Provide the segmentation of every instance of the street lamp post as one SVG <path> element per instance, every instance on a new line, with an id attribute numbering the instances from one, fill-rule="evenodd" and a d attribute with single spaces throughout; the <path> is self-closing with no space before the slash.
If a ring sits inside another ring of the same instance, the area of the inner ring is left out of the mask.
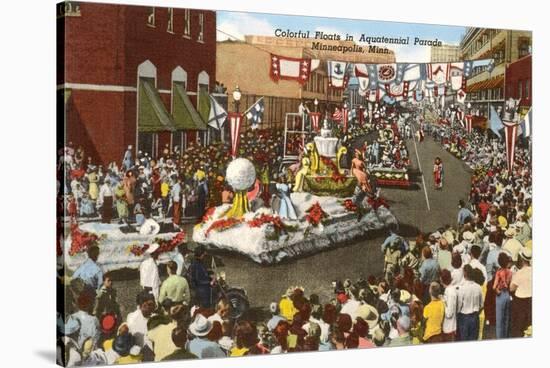
<path id="1" fill-rule="evenodd" d="M 236 111 L 238 114 L 239 110 L 240 100 L 242 95 L 238 85 L 237 85 L 235 89 L 232 94 L 234 102 L 235 113 Z"/>
<path id="2" fill-rule="evenodd" d="M 315 112 L 318 112 L 318 106 L 319 102 L 317 98 L 315 98 L 314 103 L 315 108 Z"/>

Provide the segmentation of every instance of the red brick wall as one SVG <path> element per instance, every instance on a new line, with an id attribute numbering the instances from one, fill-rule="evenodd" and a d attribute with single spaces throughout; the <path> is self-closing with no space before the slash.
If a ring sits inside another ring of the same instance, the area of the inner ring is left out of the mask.
<path id="1" fill-rule="evenodd" d="M 532 105 L 532 56 L 530 55 L 520 59 L 513 63 L 507 66 L 505 78 L 506 82 L 505 97 L 507 99 L 511 97 L 515 99 L 519 99 L 519 83 L 522 82 L 522 97 L 520 101 L 520 106 L 525 107 Z M 526 84 L 529 84 L 529 97 L 526 99 Z"/>
<path id="2" fill-rule="evenodd" d="M 58 19 L 65 22 L 65 80 L 57 83 L 91 84 L 105 86 L 137 87 L 137 67 L 146 60 L 150 60 L 157 68 L 157 89 L 171 90 L 171 76 L 174 69 L 180 65 L 187 73 L 189 91 L 197 92 L 198 74 L 202 71 L 208 72 L 211 91 L 215 84 L 216 42 L 216 16 L 214 11 L 191 10 L 191 39 L 183 38 L 184 9 L 174 9 L 174 34 L 167 33 L 168 9 L 156 7 L 156 28 L 147 26 L 147 18 L 150 12 L 150 7 L 86 3 L 80 3 L 81 16 Z M 73 88 L 71 98 L 67 105 L 67 138 L 77 146 L 82 145 L 92 158 L 105 165 L 114 160 L 119 162 L 127 145 L 136 146 L 136 91 L 114 92 L 78 90 Z M 200 13 L 204 13 L 204 43 L 197 42 L 199 27 L 198 19 Z M 167 110 L 170 111 L 170 94 L 161 94 Z M 169 134 L 163 135 L 159 139 L 159 147 L 163 147 L 165 142 L 169 142 Z M 196 107 L 196 96 L 190 96 L 192 100 Z"/>

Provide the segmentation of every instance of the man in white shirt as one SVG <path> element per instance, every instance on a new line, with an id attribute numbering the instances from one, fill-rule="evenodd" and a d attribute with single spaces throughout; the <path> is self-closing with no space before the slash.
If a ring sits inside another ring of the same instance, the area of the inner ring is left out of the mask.
<path id="1" fill-rule="evenodd" d="M 479 332 L 479 314 L 483 307 L 483 298 L 481 286 L 473 281 L 473 268 L 468 264 L 463 267 L 464 276 L 464 280 L 457 290 L 457 324 L 458 340 L 463 341 L 470 341 L 477 340 Z"/>
<path id="2" fill-rule="evenodd" d="M 484 278 L 484 285 L 485 283 L 486 285 L 489 280 L 486 278 L 488 277 L 486 268 L 479 260 L 479 258 L 481 254 L 481 248 L 478 244 L 473 244 L 470 250 L 470 253 L 471 259 L 469 263 L 470 266 L 475 269 L 479 269 L 482 273 Z"/>
<path id="3" fill-rule="evenodd" d="M 444 268 L 441 272 L 441 282 L 445 288 L 443 299 L 445 303 L 445 315 L 442 328 L 443 336 L 443 341 L 447 342 L 454 341 L 456 336 L 457 322 L 457 291 L 458 287 L 452 284 L 452 277 L 450 271 Z"/>
<path id="4" fill-rule="evenodd" d="M 151 345 L 147 338 L 147 323 L 152 315 L 156 307 L 154 296 L 149 291 L 142 291 L 137 297 L 136 304 L 137 302 L 137 309 L 133 312 L 129 313 L 127 317 L 127 323 L 129 332 L 135 339 L 135 344 L 143 348 L 145 345 L 150 346 Z"/>
<path id="5" fill-rule="evenodd" d="M 519 254 L 521 268 L 513 275 L 510 286 L 510 290 L 514 295 L 511 307 L 511 337 L 523 337 L 525 329 L 532 325 L 532 269 L 530 264 L 532 256 L 531 250 L 527 248 L 523 248 Z"/>
<path id="6" fill-rule="evenodd" d="M 156 301 L 158 301 L 160 285 L 160 280 L 158 268 L 156 261 L 158 257 L 158 253 L 156 252 L 160 246 L 158 243 L 152 243 L 149 247 L 145 252 L 145 258 L 140 265 L 139 269 L 140 273 L 140 286 L 145 290 L 149 290 L 153 295 Z"/>

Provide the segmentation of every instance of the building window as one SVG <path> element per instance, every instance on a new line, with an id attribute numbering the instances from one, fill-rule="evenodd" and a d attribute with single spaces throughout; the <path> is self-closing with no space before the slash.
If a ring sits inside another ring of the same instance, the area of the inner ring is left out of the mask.
<path id="1" fill-rule="evenodd" d="M 147 26 L 154 27 L 155 27 L 155 7 L 151 7 L 150 10 L 150 12 L 147 19 Z"/>
<path id="2" fill-rule="evenodd" d="M 170 33 L 174 33 L 173 28 L 173 8 L 168 8 L 168 17 L 167 32 Z"/>
<path id="3" fill-rule="evenodd" d="M 184 29 L 183 33 L 184 37 L 190 37 L 191 33 L 191 18 L 190 9 L 184 9 Z"/>
<path id="4" fill-rule="evenodd" d="M 528 40 L 523 40 L 519 42 L 518 49 L 519 56 L 520 58 L 528 55 L 531 53 L 529 42 Z"/>
<path id="5" fill-rule="evenodd" d="M 525 83 L 525 98 L 528 99 L 530 98 L 530 79 L 527 79 Z"/>
<path id="6" fill-rule="evenodd" d="M 197 39 L 198 42 L 204 42 L 204 13 L 200 13 L 199 16 L 199 31 Z"/>
<path id="7" fill-rule="evenodd" d="M 80 5 L 79 3 L 71 1 L 67 1 L 57 5 L 58 7 L 58 17 L 79 17 L 81 16 Z"/>
<path id="8" fill-rule="evenodd" d="M 520 81 L 518 81 L 518 99 L 522 99 L 523 97 L 523 83 L 520 79 Z"/>

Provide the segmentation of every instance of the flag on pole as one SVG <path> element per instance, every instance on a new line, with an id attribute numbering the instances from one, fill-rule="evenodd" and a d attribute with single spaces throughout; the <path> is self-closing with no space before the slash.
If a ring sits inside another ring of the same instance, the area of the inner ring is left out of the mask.
<path id="1" fill-rule="evenodd" d="M 461 88 L 456 93 L 457 102 L 460 104 L 464 104 L 465 103 L 466 95 L 467 95 L 465 91 Z"/>
<path id="2" fill-rule="evenodd" d="M 500 134 L 500 131 L 504 126 L 498 114 L 492 105 L 491 104 L 490 111 L 490 129 L 500 138 L 502 138 Z"/>
<path id="3" fill-rule="evenodd" d="M 242 122 L 243 114 L 232 112 L 234 113 L 229 113 L 230 129 L 231 143 L 231 147 L 230 152 L 232 157 L 236 159 L 240 138 L 240 129 Z"/>
<path id="4" fill-rule="evenodd" d="M 347 132 L 349 115 L 349 111 L 347 107 L 344 107 L 342 110 L 342 118 L 344 127 L 343 128 L 344 133 L 346 133 Z"/>
<path id="5" fill-rule="evenodd" d="M 225 121 L 228 115 L 226 111 L 223 108 L 216 100 L 212 95 L 209 95 L 210 101 L 210 110 L 208 122 L 208 125 L 218 130 L 222 128 Z"/>
<path id="6" fill-rule="evenodd" d="M 337 107 L 336 106 L 335 111 L 332 115 L 332 119 L 336 122 L 338 122 L 342 120 L 342 114 L 339 108 Z"/>
<path id="7" fill-rule="evenodd" d="M 319 124 L 321 113 L 319 112 L 310 112 L 309 115 L 314 131 L 319 131 Z"/>
<path id="8" fill-rule="evenodd" d="M 264 107 L 264 97 L 262 97 L 256 101 L 250 108 L 246 110 L 244 114 L 251 123 L 252 127 L 252 129 L 256 129 L 263 119 Z"/>
<path id="9" fill-rule="evenodd" d="M 520 123 L 520 127 L 522 131 L 522 135 L 524 138 L 529 137 L 531 136 L 532 128 L 532 106 L 527 113 L 523 118 Z"/>
<path id="10" fill-rule="evenodd" d="M 470 114 L 469 114 L 465 116 L 465 126 L 467 133 L 471 133 L 472 132 L 472 128 L 473 116 Z"/>
<path id="11" fill-rule="evenodd" d="M 515 148 L 517 136 L 517 132 L 519 125 L 517 122 L 511 121 L 502 121 L 504 127 L 506 144 L 507 164 L 509 173 L 511 175 L 514 162 Z"/>

